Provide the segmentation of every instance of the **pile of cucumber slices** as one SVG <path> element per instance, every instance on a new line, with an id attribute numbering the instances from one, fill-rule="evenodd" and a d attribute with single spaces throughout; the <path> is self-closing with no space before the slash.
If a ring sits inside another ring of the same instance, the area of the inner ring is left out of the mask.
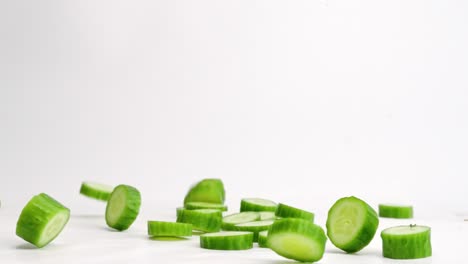
<path id="1" fill-rule="evenodd" d="M 261 198 L 245 198 L 240 201 L 240 213 L 222 215 L 229 209 L 225 205 L 225 192 L 223 182 L 219 179 L 203 179 L 190 188 L 184 199 L 184 206 L 176 209 L 176 222 L 147 221 L 148 236 L 153 237 L 190 237 L 196 231 L 200 232 L 200 248 L 216 250 L 246 250 L 252 248 L 256 242 L 260 248 L 268 248 L 286 258 L 302 262 L 317 262 L 324 256 L 327 239 L 336 247 L 348 253 L 358 252 L 368 245 L 374 237 L 379 224 L 379 217 L 402 218 L 413 218 L 413 210 L 411 206 L 380 204 L 378 213 L 364 201 L 354 196 L 341 198 L 329 209 L 326 224 L 326 231 L 320 226 L 314 223 L 314 213 L 288 205 Z M 60 234 L 70 218 L 70 210 L 48 195 L 41 193 L 30 200 L 20 214 L 16 228 L 16 234 L 23 239 L 40 248 L 46 246 Z M 134 187 L 127 185 L 110 186 L 91 182 L 83 182 L 79 193 L 92 198 L 107 202 L 105 217 L 108 227 L 121 231 L 128 229 L 136 219 L 139 213 L 141 202 L 140 192 Z M 385 229 L 381 232 L 382 244 L 382 255 L 387 258 L 398 259 L 413 259 L 429 257 L 432 253 L 429 226 L 410 225 L 408 226 L 397 226 Z"/>

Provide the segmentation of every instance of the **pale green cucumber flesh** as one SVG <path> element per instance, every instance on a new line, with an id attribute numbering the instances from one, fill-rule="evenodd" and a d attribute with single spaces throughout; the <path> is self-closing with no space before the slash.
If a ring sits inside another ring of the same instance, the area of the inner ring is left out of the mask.
<path id="1" fill-rule="evenodd" d="M 128 229 L 136 219 L 139 213 L 140 208 L 141 204 L 141 196 L 138 190 L 132 186 L 124 185 L 120 185 L 115 187 L 107 203 L 106 212 L 106 222 L 108 226 L 117 230 L 122 231 Z"/>
<path id="2" fill-rule="evenodd" d="M 224 217 L 222 220 L 222 228 L 225 230 L 236 230 L 234 225 L 238 224 L 256 221 L 260 220 L 260 213 L 256 212 L 242 212 L 240 213 L 232 214 Z"/>
<path id="3" fill-rule="evenodd" d="M 270 200 L 259 198 L 245 198 L 241 200 L 240 212 L 253 211 L 270 211 L 274 212 L 276 210 L 277 204 L 274 202 Z"/>
<path id="4" fill-rule="evenodd" d="M 113 190 L 113 187 L 109 185 L 102 184 L 93 182 L 83 182 L 80 189 L 80 194 L 84 195 L 90 198 L 97 199 L 95 200 L 107 201 L 109 198 Z"/>

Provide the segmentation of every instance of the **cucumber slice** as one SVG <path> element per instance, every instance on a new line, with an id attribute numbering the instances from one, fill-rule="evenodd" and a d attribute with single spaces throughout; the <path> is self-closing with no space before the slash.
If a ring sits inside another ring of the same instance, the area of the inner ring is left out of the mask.
<path id="1" fill-rule="evenodd" d="M 225 196 L 225 192 L 223 182 L 219 179 L 204 179 L 192 186 L 186 195 L 184 199 L 184 205 L 190 202 L 205 202 L 219 204 L 224 204 Z"/>
<path id="2" fill-rule="evenodd" d="M 384 229 L 381 233 L 383 252 L 383 257 L 394 259 L 413 259 L 429 257 L 432 255 L 432 251 L 430 233 L 430 228 L 426 226 L 421 226 L 411 225 L 409 226 L 400 226 Z"/>
<path id="3" fill-rule="evenodd" d="M 357 252 L 369 244 L 375 235 L 379 222 L 377 214 L 367 203 L 362 200 L 352 196 L 339 199 L 329 210 L 326 224 L 327 230 L 327 234 L 333 244 L 337 247 L 349 253 Z"/>
<path id="4" fill-rule="evenodd" d="M 186 223 L 191 224 L 193 229 L 205 232 L 216 232 L 221 229 L 222 217 L 222 213 L 220 210 L 212 209 L 202 209 L 190 210 L 183 208 L 177 208 L 177 222 L 182 223 Z"/>
<path id="5" fill-rule="evenodd" d="M 186 204 L 185 203 L 185 208 L 190 210 L 199 209 L 216 209 L 222 211 L 227 211 L 228 209 L 226 205 L 213 203 L 199 202 L 190 202 Z"/>
<path id="6" fill-rule="evenodd" d="M 260 220 L 275 220 L 276 218 L 275 212 L 259 212 L 260 216 Z"/>
<path id="7" fill-rule="evenodd" d="M 268 247 L 267 242 L 268 230 L 264 230 L 266 231 L 260 231 L 258 234 L 258 246 L 263 248 L 267 248 Z"/>
<path id="8" fill-rule="evenodd" d="M 269 229 L 269 228 L 274 222 L 274 220 L 266 220 L 262 221 L 257 221 L 239 224 L 235 225 L 236 230 L 241 231 L 248 231 L 253 233 L 253 241 L 256 242 L 258 241 L 258 236 L 260 231 L 264 231 Z"/>
<path id="9" fill-rule="evenodd" d="M 70 210 L 51 197 L 44 193 L 35 196 L 26 204 L 21 213 L 17 222 L 16 229 L 16 235 L 36 246 L 42 248 L 48 244 L 58 236 L 68 222 L 70 215 Z"/>
<path id="10" fill-rule="evenodd" d="M 253 246 L 253 235 L 251 232 L 233 231 L 223 231 L 225 232 L 220 232 L 204 234 L 200 236 L 200 246 L 205 249 L 226 250 L 242 250 L 251 249 Z"/>
<path id="11" fill-rule="evenodd" d="M 141 196 L 139 191 L 135 188 L 131 186 L 125 185 L 119 185 L 115 187 L 107 203 L 106 212 L 105 216 L 107 225 L 112 228 L 121 231 L 128 229 L 138 216 L 141 203 Z"/>
<path id="12" fill-rule="evenodd" d="M 251 222 L 260 220 L 260 213 L 256 212 L 242 212 L 240 213 L 232 214 L 224 217 L 222 220 L 222 229 L 227 230 L 236 230 L 236 229 L 235 225 L 243 223 Z"/>
<path id="13" fill-rule="evenodd" d="M 287 218 L 298 218 L 308 220 L 312 222 L 314 221 L 314 215 L 313 213 L 287 205 L 280 203 L 279 203 L 275 212 L 276 217 Z"/>
<path id="14" fill-rule="evenodd" d="M 314 262 L 320 260 L 323 256 L 327 239 L 323 229 L 317 225 L 308 220 L 293 218 L 286 218 L 284 219 L 276 220 L 268 231 L 267 243 L 268 247 L 283 257 L 303 262 Z"/>
<path id="15" fill-rule="evenodd" d="M 251 211 L 268 211 L 275 212 L 277 205 L 276 203 L 270 200 L 258 198 L 245 198 L 241 200 L 240 211 L 240 212 Z"/>
<path id="16" fill-rule="evenodd" d="M 114 188 L 112 186 L 93 182 L 82 182 L 82 184 L 80 190 L 80 194 L 82 194 L 90 198 L 92 198 L 98 200 L 107 201 L 109 198 Z"/>
<path id="17" fill-rule="evenodd" d="M 147 222 L 148 230 L 148 235 L 154 237 L 171 237 L 188 236 L 192 236 L 192 226 L 191 224 L 181 223 L 170 222 L 156 221 L 149 221 Z"/>
<path id="18" fill-rule="evenodd" d="M 413 218 L 413 207 L 408 205 L 404 205 L 384 204 L 379 204 L 379 215 L 380 217 L 393 218 L 404 219 Z"/>

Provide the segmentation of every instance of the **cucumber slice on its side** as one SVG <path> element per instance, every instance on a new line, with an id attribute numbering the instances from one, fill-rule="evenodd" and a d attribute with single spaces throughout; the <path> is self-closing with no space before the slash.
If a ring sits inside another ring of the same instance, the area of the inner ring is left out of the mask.
<path id="1" fill-rule="evenodd" d="M 141 203 L 141 196 L 139 191 L 135 188 L 131 186 L 125 185 L 118 185 L 113 191 L 107 203 L 105 219 L 108 226 L 117 230 L 122 231 L 128 229 L 138 216 Z"/>
<path id="2" fill-rule="evenodd" d="M 205 232 L 216 232 L 221 229 L 222 217 L 222 213 L 220 210 L 212 209 L 202 209 L 190 210 L 183 208 L 177 208 L 177 222 L 182 223 L 186 223 L 191 224 L 193 229 Z"/>
<path id="3" fill-rule="evenodd" d="M 379 204 L 379 216 L 381 217 L 402 219 L 413 218 L 413 207 L 408 205 L 404 205 L 384 204 Z"/>
<path id="4" fill-rule="evenodd" d="M 107 201 L 109 198 L 114 188 L 112 186 L 93 182 L 83 182 L 80 189 L 80 194 L 84 195 L 90 198 L 97 199 L 95 200 Z"/>
<path id="5" fill-rule="evenodd" d="M 277 205 L 276 203 L 270 200 L 258 198 L 245 198 L 241 200 L 240 211 L 240 212 L 251 211 L 268 211 L 275 212 Z"/>
<path id="6" fill-rule="evenodd" d="M 314 215 L 313 213 L 287 205 L 280 203 L 279 203 L 275 212 L 276 217 L 287 218 L 298 218 L 308 220 L 312 222 L 314 221 Z"/>
<path id="7" fill-rule="evenodd" d="M 323 256 L 327 239 L 323 229 L 310 221 L 296 218 L 286 218 L 284 219 L 276 220 L 268 231 L 267 243 L 268 247 L 283 257 L 303 262 L 314 262 L 320 260 Z"/>
<path id="8" fill-rule="evenodd" d="M 233 231 L 224 231 L 226 232 L 221 232 L 204 234 L 200 236 L 200 246 L 205 249 L 226 250 L 244 250 L 249 249 L 253 247 L 253 235 L 251 232 Z"/>
<path id="9" fill-rule="evenodd" d="M 274 220 L 266 220 L 262 221 L 257 221 L 239 224 L 235 225 L 236 230 L 241 231 L 248 231 L 253 233 L 253 241 L 256 242 L 258 241 L 258 236 L 260 231 L 264 231 L 269 229 L 268 228 L 274 223 Z"/>
<path id="10" fill-rule="evenodd" d="M 236 230 L 236 229 L 235 225 L 243 223 L 251 222 L 260 220 L 260 213 L 256 212 L 242 212 L 240 213 L 232 214 L 224 217 L 222 220 L 222 229 L 227 230 Z"/>
<path id="11" fill-rule="evenodd" d="M 367 203 L 362 200 L 355 197 L 344 197 L 335 202 L 335 203 L 329 210 L 326 224 L 327 230 L 327 234 L 333 244 L 337 247 L 349 253 L 357 252 L 369 244 L 375 235 L 379 222 L 377 214 Z"/>
<path id="12" fill-rule="evenodd" d="M 398 259 L 413 259 L 429 257 L 432 255 L 432 251 L 430 233 L 430 228 L 426 226 L 421 226 L 412 225 L 408 226 L 400 226 L 384 229 L 381 233 L 383 253 L 383 256 L 387 258 Z"/>
<path id="13" fill-rule="evenodd" d="M 148 235 L 154 237 L 171 237 L 188 236 L 192 236 L 192 226 L 191 224 L 181 223 L 167 222 L 159 221 L 148 221 L 147 225 L 148 227 Z"/>
<path id="14" fill-rule="evenodd" d="M 264 230 L 266 231 L 260 231 L 258 234 L 258 246 L 263 248 L 267 248 L 268 247 L 267 242 L 268 230 Z"/>
<path id="15" fill-rule="evenodd" d="M 216 209 L 222 211 L 227 211 L 228 209 L 226 205 L 213 203 L 201 202 L 190 202 L 185 204 L 185 208 L 190 210 L 201 209 Z"/>
<path id="16" fill-rule="evenodd" d="M 186 195 L 184 199 L 184 205 L 190 202 L 205 202 L 219 204 L 224 204 L 225 196 L 225 192 L 223 182 L 219 179 L 204 179 L 192 186 Z"/>
<path id="17" fill-rule="evenodd" d="M 275 214 L 275 212 L 259 212 L 260 216 L 260 220 L 275 220 L 277 218 Z"/>
<path id="18" fill-rule="evenodd" d="M 58 236 L 68 222 L 70 215 L 70 210 L 51 197 L 46 194 L 42 193 L 41 194 L 34 196 L 23 209 L 17 222 L 16 229 L 16 235 L 36 246 L 40 248 L 45 246 L 48 244 Z"/>

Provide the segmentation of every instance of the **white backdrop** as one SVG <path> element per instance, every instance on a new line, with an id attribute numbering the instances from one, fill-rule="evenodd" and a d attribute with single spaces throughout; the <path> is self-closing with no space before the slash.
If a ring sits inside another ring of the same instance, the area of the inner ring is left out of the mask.
<path id="1" fill-rule="evenodd" d="M 468 136 L 468 1 L 393 0 L 389 1 L 312 0 L 300 1 L 210 0 L 114 1 L 0 1 L 0 197 L 3 206 L 19 210 L 34 193 L 47 192 L 72 208 L 72 212 L 86 211 L 93 203 L 77 196 L 81 180 L 93 180 L 111 184 L 128 183 L 141 189 L 144 202 L 174 207 L 179 206 L 190 184 L 203 177 L 219 177 L 225 181 L 229 205 L 238 206 L 239 197 L 259 196 L 302 206 L 311 210 L 329 206 L 338 197 L 354 194 L 374 204 L 381 202 L 402 202 L 460 211 L 468 208 L 467 176 Z"/>

